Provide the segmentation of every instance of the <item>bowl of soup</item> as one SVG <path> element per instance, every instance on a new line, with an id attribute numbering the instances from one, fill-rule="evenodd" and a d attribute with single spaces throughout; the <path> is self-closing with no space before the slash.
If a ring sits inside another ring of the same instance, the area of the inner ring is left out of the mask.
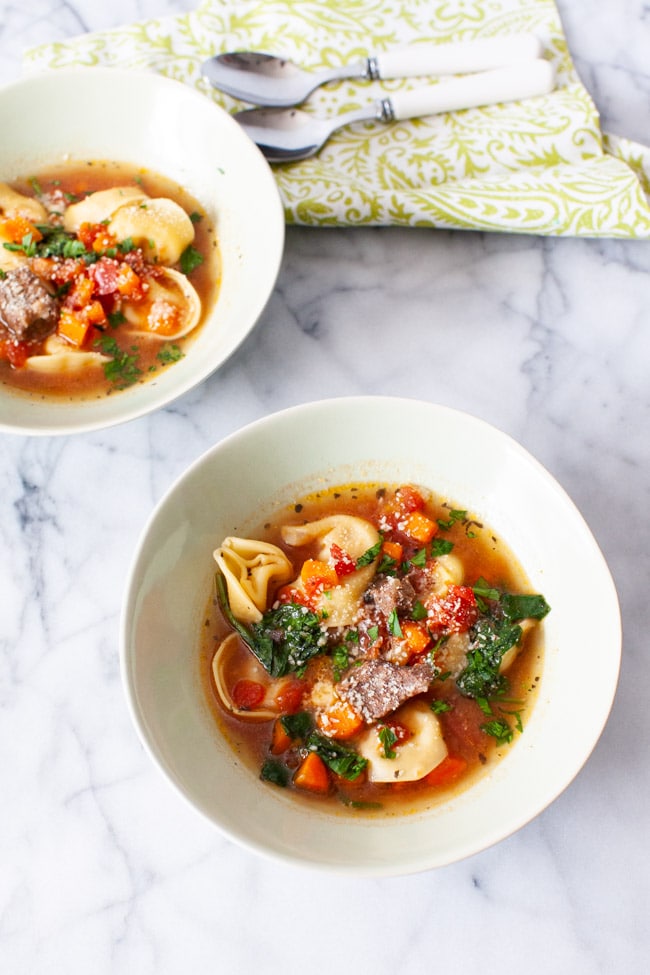
<path id="1" fill-rule="evenodd" d="M 603 556 L 578 510 L 550 474 L 509 436 L 473 416 L 430 403 L 382 397 L 352 397 L 304 404 L 257 421 L 214 446 L 167 491 L 142 534 L 129 574 L 122 618 L 121 657 L 125 689 L 137 730 L 154 761 L 179 794 L 231 839 L 258 853 L 300 865 L 362 875 L 394 875 L 430 869 L 475 854 L 527 824 L 567 787 L 588 759 L 609 714 L 618 676 L 621 633 L 616 592 Z"/>
<path id="2" fill-rule="evenodd" d="M 0 125 L 7 136 L 0 146 L 0 430 L 26 434 L 65 434 L 101 428 L 157 410 L 206 379 L 231 355 L 255 326 L 273 289 L 283 252 L 284 222 L 280 199 L 268 163 L 229 116 L 206 96 L 185 85 L 150 72 L 97 68 L 65 69 L 28 78 L 0 89 Z"/>

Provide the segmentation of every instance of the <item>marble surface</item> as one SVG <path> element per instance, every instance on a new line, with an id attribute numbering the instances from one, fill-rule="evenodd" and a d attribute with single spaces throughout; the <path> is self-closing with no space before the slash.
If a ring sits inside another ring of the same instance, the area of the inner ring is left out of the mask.
<path id="1" fill-rule="evenodd" d="M 256 330 L 220 373 L 164 411 L 112 430 L 63 439 L 2 437 L 0 460 L 0 771 L 0 970 L 8 975 L 137 973 L 364 972 L 547 973 L 615 975 L 646 970 L 650 949 L 648 688 L 650 439 L 649 363 L 650 253 L 647 243 L 571 240 L 389 229 L 327 230 L 289 229 L 284 262 L 272 299 Z M 340 879 L 262 860 L 225 840 L 177 797 L 142 750 L 126 710 L 117 658 L 118 621 L 125 576 L 136 540 L 152 507 L 178 475 L 217 439 L 271 411 L 310 399 L 356 393 L 413 395 L 476 413 L 519 439 L 557 477 L 584 513 L 609 562 L 620 594 L 625 636 L 620 684 L 609 723 L 581 775 L 544 813 L 514 836 L 480 855 L 440 870 L 392 880 Z M 650 22 L 645 0 L 560 0 L 559 6 L 579 71 L 601 110 L 604 128 L 650 143 L 648 51 Z M 0 0 L 0 83 L 18 78 L 23 47 L 144 17 L 191 8 L 191 0 L 71 0 Z"/>

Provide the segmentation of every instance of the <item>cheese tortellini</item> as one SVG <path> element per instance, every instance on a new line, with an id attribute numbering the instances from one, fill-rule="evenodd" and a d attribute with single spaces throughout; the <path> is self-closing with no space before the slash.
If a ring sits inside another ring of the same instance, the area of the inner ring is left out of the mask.
<path id="1" fill-rule="evenodd" d="M 397 710 L 393 716 L 395 720 L 406 727 L 411 734 L 410 738 L 401 744 L 395 751 L 394 757 L 387 757 L 385 748 L 379 736 L 381 722 L 368 728 L 357 744 L 357 750 L 368 762 L 367 771 L 369 780 L 373 782 L 386 783 L 417 781 L 425 776 L 444 760 L 448 753 L 439 722 L 425 701 L 410 701 Z"/>
<path id="2" fill-rule="evenodd" d="M 270 680 L 268 673 L 252 655 L 248 655 L 245 665 L 242 665 L 238 644 L 238 636 L 232 632 L 220 644 L 212 660 L 212 673 L 216 691 L 226 710 L 244 720 L 251 721 L 267 721 L 276 717 L 280 711 L 279 696 L 283 688 L 287 683 L 287 679 Z M 241 707 L 236 703 L 231 692 L 233 687 L 241 680 L 254 681 L 263 691 L 263 699 L 254 707 Z"/>
<path id="3" fill-rule="evenodd" d="M 282 539 L 291 546 L 302 546 L 318 541 L 317 558 L 326 562 L 330 557 L 332 544 L 336 545 L 354 561 L 378 543 L 380 536 L 376 528 L 368 521 L 359 517 L 343 514 L 326 517 L 305 525 L 289 525 L 282 528 Z M 361 596 L 371 581 L 376 571 L 376 560 L 341 578 L 340 584 L 319 597 L 318 608 L 324 615 L 323 625 L 328 628 L 349 625 L 353 622 L 357 613 Z M 304 591 L 302 580 L 299 576 L 292 584 L 293 588 Z"/>
<path id="4" fill-rule="evenodd" d="M 268 603 L 270 592 L 273 586 L 288 582 L 294 572 L 291 563 L 282 550 L 273 544 L 229 535 L 213 553 L 214 558 L 225 579 L 230 607 L 236 619 L 243 623 L 251 623 L 260 621 Z"/>
<path id="5" fill-rule="evenodd" d="M 141 248 L 147 261 L 168 266 L 176 264 L 184 251 L 194 240 L 195 235 L 193 223 L 185 210 L 174 201 L 166 197 L 152 198 L 140 189 L 132 186 L 121 186 L 95 192 L 67 208 L 64 217 L 64 227 L 67 231 L 77 233 L 84 223 L 97 224 L 106 222 L 108 231 L 120 241 L 131 239 L 134 245 Z"/>
<path id="6" fill-rule="evenodd" d="M 36 199 L 22 195 L 4 183 L 0 183 L 0 218 L 12 218 L 21 217 L 33 223 L 43 223 L 47 218 L 47 212 L 44 206 Z"/>
<path id="7" fill-rule="evenodd" d="M 77 349 L 54 333 L 45 342 L 42 354 L 30 356 L 26 361 L 25 366 L 29 370 L 43 374 L 56 375 L 78 375 L 86 370 L 101 368 L 106 362 L 110 361 L 108 357 L 96 351 Z"/>

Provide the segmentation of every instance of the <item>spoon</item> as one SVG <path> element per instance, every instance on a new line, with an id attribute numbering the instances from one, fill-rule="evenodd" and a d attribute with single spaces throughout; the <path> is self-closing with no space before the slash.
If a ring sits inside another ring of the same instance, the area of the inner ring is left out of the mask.
<path id="1" fill-rule="evenodd" d="M 319 118 L 298 109 L 254 108 L 235 113 L 234 117 L 260 149 L 269 162 L 279 163 L 297 161 L 314 155 L 320 150 L 331 134 L 340 128 L 356 122 L 371 120 L 388 122 L 527 98 L 546 94 L 553 89 L 555 81 L 554 69 L 548 61 L 536 59 L 527 63 L 466 76 L 403 92 L 395 92 L 390 97 L 374 100 L 361 109 L 326 119 Z"/>
<path id="2" fill-rule="evenodd" d="M 299 104 L 315 89 L 328 82 L 348 78 L 372 80 L 431 75 L 461 74 L 499 67 L 540 57 L 542 53 L 542 44 L 534 34 L 522 33 L 503 37 L 408 47 L 369 57 L 361 62 L 317 72 L 304 71 L 286 59 L 263 53 L 247 52 L 223 53 L 202 63 L 201 72 L 214 87 L 236 98 L 262 106 L 287 107 Z"/>

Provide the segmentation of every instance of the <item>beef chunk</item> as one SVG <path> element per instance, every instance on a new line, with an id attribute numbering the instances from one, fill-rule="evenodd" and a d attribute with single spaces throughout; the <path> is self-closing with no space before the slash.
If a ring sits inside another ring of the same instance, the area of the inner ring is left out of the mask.
<path id="1" fill-rule="evenodd" d="M 387 619 L 393 611 L 406 612 L 412 608 L 416 597 L 415 591 L 411 585 L 406 579 L 402 579 L 392 576 L 378 575 L 364 594 L 364 602 L 373 604 Z"/>
<path id="2" fill-rule="evenodd" d="M 0 279 L 0 322 L 14 341 L 40 341 L 46 338 L 56 330 L 58 318 L 58 303 L 48 290 L 43 282 L 26 263 L 19 267 L 8 271 L 5 277 Z"/>
<path id="3" fill-rule="evenodd" d="M 368 723 L 385 716 L 411 697 L 426 691 L 434 676 L 434 669 L 432 664 L 426 662 L 408 666 L 398 666 L 384 660 L 369 660 L 354 669 L 341 681 L 337 684 L 337 693 Z"/>

